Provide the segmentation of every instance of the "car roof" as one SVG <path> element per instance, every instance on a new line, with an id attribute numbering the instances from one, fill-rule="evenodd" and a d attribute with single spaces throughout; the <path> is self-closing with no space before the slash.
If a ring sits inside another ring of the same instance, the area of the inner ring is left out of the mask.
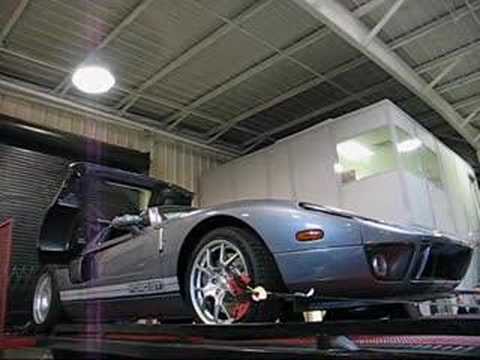
<path id="1" fill-rule="evenodd" d="M 69 168 L 73 170 L 79 170 L 85 175 L 93 177 L 104 178 L 113 181 L 117 181 L 121 183 L 143 187 L 151 189 L 156 188 L 169 188 L 173 190 L 183 192 L 191 195 L 194 194 L 190 191 L 174 184 L 150 177 L 146 175 L 98 164 L 86 162 L 74 162 L 69 165 Z"/>

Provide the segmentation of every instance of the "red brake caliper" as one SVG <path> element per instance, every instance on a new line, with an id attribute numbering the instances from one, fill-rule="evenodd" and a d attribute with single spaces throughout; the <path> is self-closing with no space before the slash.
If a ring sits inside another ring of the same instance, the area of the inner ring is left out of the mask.
<path id="1" fill-rule="evenodd" d="M 229 280 L 228 284 L 233 294 L 237 298 L 237 302 L 234 306 L 231 312 L 232 317 L 236 320 L 239 320 L 245 316 L 249 311 L 252 305 L 249 293 L 247 292 L 247 288 L 251 282 L 251 278 L 247 275 L 243 274 L 241 275 L 233 275 Z"/>

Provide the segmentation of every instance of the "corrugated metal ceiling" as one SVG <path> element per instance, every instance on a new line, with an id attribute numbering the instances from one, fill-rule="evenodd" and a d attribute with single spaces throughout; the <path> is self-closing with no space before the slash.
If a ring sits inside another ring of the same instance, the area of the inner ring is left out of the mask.
<path id="1" fill-rule="evenodd" d="M 471 162 L 475 162 L 472 148 L 437 114 L 387 74 L 290 0 L 217 0 L 177 1 L 125 0 L 119 1 L 99 0 L 0 0 L 0 40 L 4 40 L 0 49 L 0 74 L 10 81 L 38 87 L 56 96 L 88 104 L 133 119 L 143 116 L 160 128 L 215 146 L 242 151 L 250 151 L 305 127 L 387 97 L 399 105 L 440 136 L 450 145 L 453 138 L 456 149 Z M 377 35 L 427 81 L 433 81 L 452 61 L 459 60 L 434 88 L 466 118 L 480 107 L 480 0 L 407 0 Z M 118 78 L 114 92 L 101 96 L 86 96 L 69 85 L 68 76 L 78 65 L 89 61 L 106 63 Z M 372 29 L 393 5 L 395 0 L 336 0 L 357 15 L 371 6 L 359 19 Z M 472 118 L 469 126 L 480 127 L 480 116 Z"/>

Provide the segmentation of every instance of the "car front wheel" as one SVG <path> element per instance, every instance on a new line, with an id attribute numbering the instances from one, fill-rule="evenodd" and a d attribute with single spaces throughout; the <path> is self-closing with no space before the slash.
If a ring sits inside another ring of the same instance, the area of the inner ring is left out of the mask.
<path id="1" fill-rule="evenodd" d="M 271 299 L 259 302 L 253 302 L 250 289 L 256 286 L 262 286 L 269 291 L 277 291 L 281 289 L 281 280 L 272 256 L 259 238 L 251 231 L 234 227 L 225 227 L 216 229 L 206 234 L 200 241 L 195 249 L 191 258 L 185 279 L 185 288 L 188 295 L 188 299 L 198 320 L 203 323 L 210 324 L 228 324 L 242 322 L 262 322 L 275 321 L 280 315 L 279 304 Z"/>

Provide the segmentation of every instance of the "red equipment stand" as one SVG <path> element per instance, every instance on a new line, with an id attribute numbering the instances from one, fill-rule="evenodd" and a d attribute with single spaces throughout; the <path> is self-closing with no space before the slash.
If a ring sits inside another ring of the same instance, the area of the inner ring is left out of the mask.
<path id="1" fill-rule="evenodd" d="M 5 333 L 5 325 L 6 321 L 8 290 L 9 284 L 10 268 L 10 264 L 12 241 L 12 235 L 13 221 L 11 218 L 0 224 L 0 334 Z"/>

